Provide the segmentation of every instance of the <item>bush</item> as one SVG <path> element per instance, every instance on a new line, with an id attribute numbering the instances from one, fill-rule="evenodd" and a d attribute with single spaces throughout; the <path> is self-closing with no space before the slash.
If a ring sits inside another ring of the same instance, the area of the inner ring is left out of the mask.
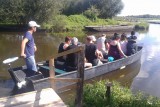
<path id="1" fill-rule="evenodd" d="M 85 16 L 91 20 L 94 21 L 98 18 L 97 17 L 100 13 L 101 12 L 97 9 L 96 8 L 95 6 L 91 6 L 91 8 L 90 8 L 83 13 L 84 15 Z"/>
<path id="2" fill-rule="evenodd" d="M 135 30 L 147 30 L 149 28 L 149 24 L 145 22 L 139 22 L 141 23 L 137 23 L 135 26 Z"/>
<path id="3" fill-rule="evenodd" d="M 89 19 L 82 15 L 71 15 L 69 16 L 68 16 L 66 20 L 65 20 L 67 24 L 66 28 L 69 30 L 73 31 L 74 29 L 74 31 L 77 30 L 83 29 L 83 27 L 91 23 L 92 23 Z"/>
<path id="4" fill-rule="evenodd" d="M 44 24 L 44 26 L 45 28 L 50 30 L 50 32 L 60 32 L 65 31 L 66 27 L 65 29 L 66 25 L 66 21 L 65 23 L 66 16 L 62 15 L 59 15 L 55 16 L 52 20 L 52 22 L 51 20 L 49 24 Z"/>
<path id="5" fill-rule="evenodd" d="M 140 93 L 140 92 L 134 95 L 132 93 L 130 89 L 120 86 L 120 84 L 116 82 L 113 82 L 113 86 L 111 88 L 111 93 L 110 100 L 107 98 L 106 93 L 106 89 L 105 85 L 106 81 L 101 81 L 94 84 L 89 84 L 85 85 L 84 90 L 83 107 L 160 107 L 160 99 L 156 98 L 157 97 L 148 96 L 144 96 L 144 94 Z"/>

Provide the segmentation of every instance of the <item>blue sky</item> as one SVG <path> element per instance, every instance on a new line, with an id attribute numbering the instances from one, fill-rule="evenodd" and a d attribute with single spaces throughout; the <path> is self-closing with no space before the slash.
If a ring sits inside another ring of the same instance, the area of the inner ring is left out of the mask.
<path id="1" fill-rule="evenodd" d="M 121 10 L 121 14 L 119 14 L 120 16 L 135 15 L 151 14 L 152 15 L 160 15 L 160 0 L 122 0 L 123 4 L 124 2 L 124 7 L 122 11 Z"/>

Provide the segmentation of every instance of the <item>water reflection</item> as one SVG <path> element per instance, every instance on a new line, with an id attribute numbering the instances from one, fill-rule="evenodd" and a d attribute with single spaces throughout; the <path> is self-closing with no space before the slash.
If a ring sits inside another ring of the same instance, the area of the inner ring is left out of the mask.
<path id="1" fill-rule="evenodd" d="M 103 80 L 107 80 L 107 79 L 111 81 L 115 80 L 118 81 L 123 85 L 130 87 L 131 83 L 133 82 L 133 78 L 137 76 L 136 75 L 139 73 L 141 65 L 141 64 L 140 60 L 136 62 L 127 66 L 123 69 L 119 69 L 105 74 L 101 76 L 95 78 L 91 80 L 87 81 L 87 83 L 90 82 L 88 83 L 95 81 Z"/>
<path id="2" fill-rule="evenodd" d="M 152 24 L 151 23 L 148 34 L 143 35 L 145 34 L 141 35 L 144 37 L 140 41 L 144 43 L 144 48 L 142 58 L 142 64 L 140 72 L 134 80 L 132 84 L 132 88 L 133 92 L 135 92 L 139 90 L 145 93 L 150 94 L 155 96 L 160 97 L 160 91 L 159 93 L 160 88 L 159 84 L 158 86 L 160 79 L 160 72 L 159 68 L 160 60 L 159 61 L 160 55 L 160 46 L 159 48 L 160 42 L 160 35 L 159 37 L 160 31 L 160 25 Z"/>

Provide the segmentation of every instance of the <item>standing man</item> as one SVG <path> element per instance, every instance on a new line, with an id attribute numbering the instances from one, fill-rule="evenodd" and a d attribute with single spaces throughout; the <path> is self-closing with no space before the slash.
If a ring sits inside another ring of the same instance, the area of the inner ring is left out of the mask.
<path id="1" fill-rule="evenodd" d="M 26 32 L 22 41 L 21 48 L 21 57 L 25 58 L 25 60 L 27 68 L 27 73 L 26 71 L 27 76 L 33 76 L 37 71 L 37 69 L 35 59 L 35 52 L 37 49 L 36 45 L 35 44 L 34 39 L 32 34 L 35 32 L 36 32 L 36 28 L 41 26 L 39 25 L 34 21 L 30 21 L 28 24 L 28 31 Z"/>

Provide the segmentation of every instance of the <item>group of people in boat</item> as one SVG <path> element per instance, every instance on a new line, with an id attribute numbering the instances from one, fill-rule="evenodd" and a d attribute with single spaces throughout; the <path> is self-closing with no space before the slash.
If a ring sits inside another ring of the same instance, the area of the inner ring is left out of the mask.
<path id="1" fill-rule="evenodd" d="M 135 31 L 132 31 L 130 37 L 126 37 L 128 36 L 124 33 L 121 35 L 117 33 L 113 33 L 115 34 L 110 38 L 106 38 L 106 34 L 102 34 L 99 38 L 95 39 L 97 38 L 93 35 L 90 35 L 86 37 L 85 50 L 85 56 L 84 63 L 84 67 L 90 67 L 100 65 L 106 62 L 121 59 L 119 58 L 127 57 L 137 52 L 137 45 L 136 41 L 137 37 L 135 35 Z M 68 72 L 73 71 L 77 69 L 78 61 L 78 54 L 76 53 L 71 53 L 73 54 L 69 54 L 66 56 L 58 57 L 56 60 L 55 67 L 59 69 L 64 70 Z M 65 36 L 65 42 L 64 42 L 60 44 L 58 49 L 58 53 L 64 52 L 64 51 L 76 48 L 80 45 L 80 43 L 76 37 L 74 37 L 72 38 L 67 36 L 66 38 Z"/>
<path id="2" fill-rule="evenodd" d="M 103 34 L 96 40 L 95 36 L 91 35 L 90 35 L 86 37 L 85 52 L 84 66 L 86 67 L 90 67 L 102 64 L 107 61 L 111 61 L 119 59 L 123 57 L 126 57 L 131 55 L 137 52 L 137 47 L 136 40 L 137 38 L 134 31 L 132 31 L 131 34 L 131 36 L 127 38 L 126 34 L 124 33 L 121 35 L 117 34 L 119 33 L 114 33 L 113 37 L 108 39 L 107 39 L 105 34 Z M 35 42 L 34 43 L 33 33 L 36 32 L 37 27 L 41 27 L 34 21 L 29 21 L 28 25 L 28 29 L 24 35 L 21 45 L 21 52 L 20 56 L 24 58 L 26 63 L 27 69 L 27 70 L 31 72 L 27 72 L 27 76 L 31 76 L 37 74 L 35 73 L 40 73 L 37 68 L 36 62 L 35 59 L 35 53 L 37 49 Z M 55 67 L 67 71 L 72 71 L 77 69 L 78 61 L 78 54 L 76 53 L 71 53 L 73 54 L 69 54 L 66 56 L 58 57 L 56 60 Z M 77 41 L 79 40 L 75 37 L 71 38 L 69 37 L 65 37 L 65 42 L 61 43 L 59 47 L 58 52 L 59 53 L 63 52 L 67 50 L 73 49 L 79 46 L 81 44 Z"/>

